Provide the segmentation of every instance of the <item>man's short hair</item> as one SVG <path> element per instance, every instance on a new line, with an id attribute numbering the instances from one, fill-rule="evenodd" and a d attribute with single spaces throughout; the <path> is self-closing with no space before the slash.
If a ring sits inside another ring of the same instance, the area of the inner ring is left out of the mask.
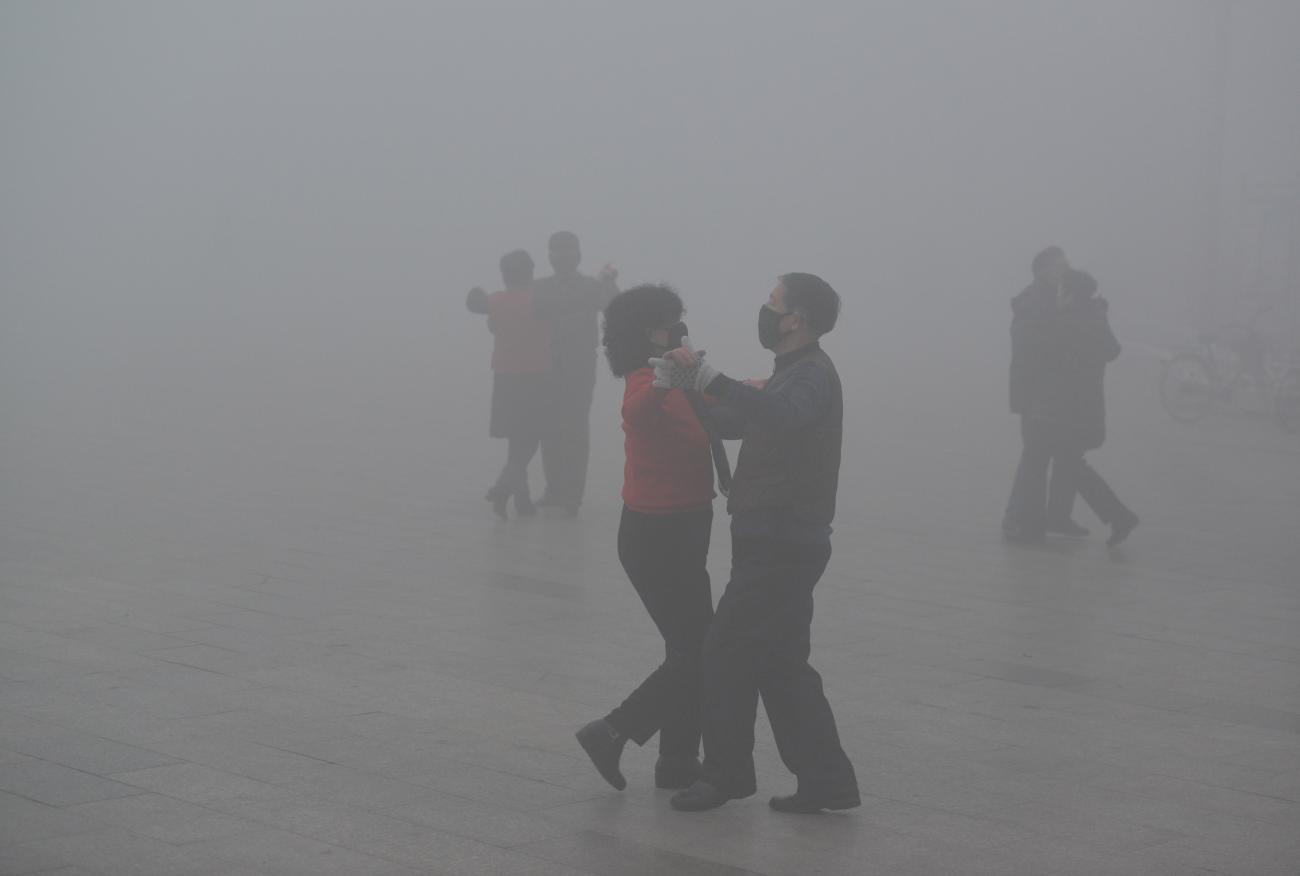
<path id="1" fill-rule="evenodd" d="M 840 296 L 824 279 L 812 274 L 795 272 L 782 275 L 778 278 L 785 290 L 785 297 L 784 301 L 787 311 L 798 310 L 803 314 L 808 324 L 818 336 L 828 333 L 834 326 L 837 320 L 840 308 Z"/>
<path id="2" fill-rule="evenodd" d="M 1050 263 L 1056 260 L 1065 258 L 1065 251 L 1059 246 L 1054 245 L 1045 248 L 1035 255 L 1031 263 L 1031 270 L 1034 277 L 1039 279 Z"/>
<path id="3" fill-rule="evenodd" d="M 566 249 L 579 247 L 579 238 L 573 231 L 558 231 L 551 234 L 548 243 L 549 249 Z"/>
<path id="4" fill-rule="evenodd" d="M 500 269 L 504 283 L 508 287 L 519 287 L 531 284 L 534 277 L 534 263 L 530 255 L 525 250 L 516 250 L 507 253 L 500 258 Z"/>

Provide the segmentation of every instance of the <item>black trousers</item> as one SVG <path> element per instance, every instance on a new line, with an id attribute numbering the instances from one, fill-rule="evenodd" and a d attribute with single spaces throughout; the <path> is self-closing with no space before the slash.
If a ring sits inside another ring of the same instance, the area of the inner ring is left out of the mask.
<path id="1" fill-rule="evenodd" d="M 1102 478 L 1084 459 L 1084 450 L 1072 436 L 1068 427 L 1052 419 L 1024 416 L 1021 421 L 1022 451 L 1006 512 L 1007 521 L 1028 534 L 1042 534 L 1049 523 L 1062 523 L 1069 518 L 1076 493 L 1082 497 L 1104 523 L 1110 523 L 1128 514 L 1128 510 Z"/>
<path id="2" fill-rule="evenodd" d="M 542 464 L 546 482 L 545 495 L 555 504 L 575 509 L 581 505 L 584 496 L 589 454 L 590 436 L 589 422 L 593 391 L 584 385 L 574 387 L 561 387 L 554 395 L 546 426 L 541 438 Z"/>
<path id="3" fill-rule="evenodd" d="M 1079 495 L 1103 523 L 1111 524 L 1128 516 L 1132 513 L 1122 502 L 1102 477 L 1084 458 L 1084 450 L 1067 440 L 1059 444 L 1052 457 L 1052 469 L 1047 508 L 1047 520 L 1052 521 L 1063 521 L 1070 518 L 1075 494 Z"/>
<path id="4" fill-rule="evenodd" d="M 1064 428 L 1057 422 L 1047 418 L 1031 416 L 1021 416 L 1022 449 L 1006 511 L 1006 521 L 1028 535 L 1042 535 L 1047 527 L 1048 474 L 1053 458 L 1063 446 Z M 1058 493 L 1065 494 L 1057 488 Z"/>
<path id="5" fill-rule="evenodd" d="M 813 591 L 830 558 L 830 544 L 806 545 L 733 538 L 733 571 L 704 644 L 704 780 L 739 798 L 757 791 L 753 754 L 757 700 L 762 698 L 783 763 L 798 777 L 799 789 L 812 794 L 846 792 L 857 788 L 856 774 L 840 743 L 837 727 L 818 672 L 809 665 Z"/>
<path id="6" fill-rule="evenodd" d="M 644 514 L 624 507 L 618 535 L 618 553 L 624 569 L 666 644 L 664 660 L 606 719 L 616 731 L 643 746 L 658 730 L 660 755 L 693 759 L 700 753 L 700 690 L 702 645 L 714 612 L 706 560 L 711 536 L 712 508 L 669 514 Z"/>
<path id="7" fill-rule="evenodd" d="M 524 499 L 529 499 L 529 489 L 527 467 L 538 449 L 541 438 L 536 434 L 513 435 L 507 439 L 507 460 L 498 477 L 495 488 Z"/>

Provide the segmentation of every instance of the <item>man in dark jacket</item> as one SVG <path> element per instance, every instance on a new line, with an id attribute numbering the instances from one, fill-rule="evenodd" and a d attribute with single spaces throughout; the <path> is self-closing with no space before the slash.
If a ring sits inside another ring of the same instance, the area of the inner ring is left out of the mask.
<path id="1" fill-rule="evenodd" d="M 1046 515 L 1047 475 L 1061 432 L 1064 374 L 1064 364 L 1059 355 L 1060 283 L 1069 266 L 1063 249 L 1054 246 L 1037 253 L 1032 263 L 1033 282 L 1012 300 L 1013 319 L 1011 326 L 1012 355 L 1009 376 L 1010 410 L 1021 417 L 1022 451 L 1003 523 L 1004 534 L 1012 540 L 1030 543 L 1042 543 L 1049 524 Z"/>
<path id="2" fill-rule="evenodd" d="M 552 329 L 553 369 L 556 385 L 551 416 L 543 433 L 541 448 L 546 490 L 536 504 L 558 506 L 571 515 L 576 514 L 584 496 L 589 452 L 589 416 L 596 378 L 598 335 L 598 315 L 619 291 L 616 283 L 617 271 L 608 265 L 594 278 L 580 273 L 581 251 L 578 237 L 570 231 L 560 231 L 550 236 L 548 252 L 554 274 L 536 281 L 535 294 L 539 312 L 551 317 Z"/>
<path id="3" fill-rule="evenodd" d="M 1097 296 L 1098 284 L 1089 273 L 1070 269 L 1063 275 L 1057 334 L 1058 354 L 1062 361 L 1061 414 L 1064 427 L 1053 454 L 1052 473 L 1047 508 L 1048 531 L 1053 531 L 1063 523 L 1073 525 L 1070 517 L 1075 493 L 1081 496 L 1098 518 L 1112 527 L 1108 545 L 1114 546 L 1125 540 L 1138 523 L 1138 516 L 1123 504 L 1100 475 L 1084 459 L 1085 452 L 1101 447 L 1106 435 L 1105 418 L 1104 379 L 1106 365 L 1118 357 L 1122 350 L 1108 323 L 1108 301 Z"/>
<path id="4" fill-rule="evenodd" d="M 809 665 L 813 591 L 828 562 L 840 462 L 843 406 L 839 375 L 818 340 L 836 324 L 840 296 L 822 279 L 810 274 L 784 274 L 759 314 L 759 343 L 776 354 L 774 372 L 761 388 L 722 376 L 687 345 L 654 361 L 657 385 L 692 387 L 718 400 L 709 409 L 722 436 L 743 438 L 727 504 L 732 517 L 732 572 L 705 642 L 703 666 L 703 762 L 700 780 L 672 798 L 671 806 L 682 811 L 704 811 L 757 792 L 753 752 L 757 700 L 762 697 L 782 760 L 799 779 L 795 794 L 771 798 L 770 806 L 781 812 L 812 813 L 861 805 L 854 769 L 843 749 L 820 675 Z"/>

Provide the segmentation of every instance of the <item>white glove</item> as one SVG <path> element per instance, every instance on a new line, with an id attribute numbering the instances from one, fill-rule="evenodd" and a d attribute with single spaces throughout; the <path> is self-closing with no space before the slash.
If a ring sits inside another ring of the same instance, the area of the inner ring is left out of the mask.
<path id="1" fill-rule="evenodd" d="M 705 361 L 706 352 L 702 350 L 695 352 L 689 336 L 683 336 L 682 341 L 682 347 L 693 353 L 697 359 L 692 378 L 692 388 L 699 392 L 703 393 L 709 384 L 721 373 Z"/>
<path id="2" fill-rule="evenodd" d="M 652 385 L 657 388 L 663 389 L 684 388 L 693 388 L 698 365 L 690 367 L 680 365 L 668 358 L 651 358 L 647 361 L 654 368 L 655 378 Z"/>
<path id="3" fill-rule="evenodd" d="M 720 373 L 705 361 L 705 351 L 695 352 L 688 337 L 683 337 L 681 348 L 690 354 L 689 358 L 694 360 L 692 364 L 681 364 L 674 358 L 667 355 L 663 358 L 651 358 L 648 363 L 655 369 L 655 379 L 652 385 L 664 389 L 674 388 L 693 389 L 702 392 Z"/>
<path id="4" fill-rule="evenodd" d="M 699 353 L 700 360 L 695 370 L 693 381 L 693 388 L 700 393 L 704 393 L 707 388 L 720 373 L 717 369 L 713 367 L 704 361 L 704 352 Z"/>

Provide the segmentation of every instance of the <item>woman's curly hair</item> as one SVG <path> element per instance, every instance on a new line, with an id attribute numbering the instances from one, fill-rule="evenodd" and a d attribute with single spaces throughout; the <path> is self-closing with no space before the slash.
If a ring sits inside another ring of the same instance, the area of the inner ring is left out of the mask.
<path id="1" fill-rule="evenodd" d="M 684 309 L 680 296 L 672 287 L 664 284 L 644 284 L 629 289 L 615 296 L 604 309 L 603 344 L 613 375 L 620 377 L 646 366 L 654 350 L 647 335 L 651 330 L 672 325 L 681 320 Z"/>

